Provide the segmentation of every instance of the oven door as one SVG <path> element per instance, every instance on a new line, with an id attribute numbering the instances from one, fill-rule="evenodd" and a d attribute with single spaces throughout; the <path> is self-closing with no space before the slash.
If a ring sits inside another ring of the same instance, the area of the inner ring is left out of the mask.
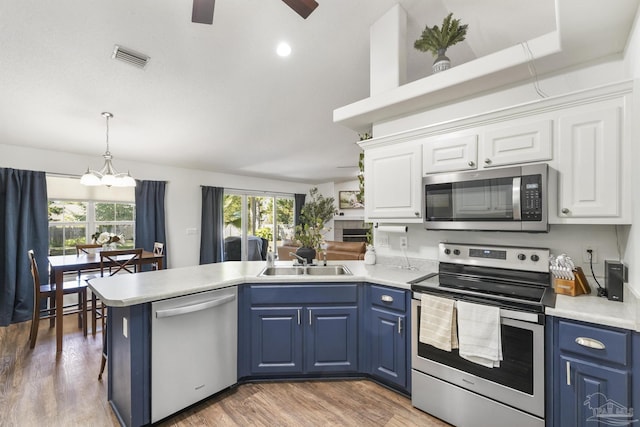
<path id="1" fill-rule="evenodd" d="M 538 323 L 544 318 L 537 314 L 501 309 L 503 360 L 497 368 L 487 368 L 460 357 L 457 350 L 446 352 L 429 345 L 419 342 L 420 299 L 412 299 L 412 369 L 413 369 L 494 400 L 511 406 L 544 419 L 544 325 Z"/>

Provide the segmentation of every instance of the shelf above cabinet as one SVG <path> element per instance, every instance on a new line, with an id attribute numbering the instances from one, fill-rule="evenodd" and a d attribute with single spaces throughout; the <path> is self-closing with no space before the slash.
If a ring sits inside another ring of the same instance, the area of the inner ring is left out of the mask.
<path id="1" fill-rule="evenodd" d="M 530 59 L 527 48 L 536 60 L 562 51 L 559 32 L 555 31 L 529 41 L 526 45 L 517 45 L 451 68 L 445 72 L 434 74 L 337 109 L 333 112 L 333 120 L 355 130 L 369 129 L 372 123 L 383 121 L 390 118 L 417 112 L 432 106 L 520 81 L 530 77 L 526 64 Z"/>

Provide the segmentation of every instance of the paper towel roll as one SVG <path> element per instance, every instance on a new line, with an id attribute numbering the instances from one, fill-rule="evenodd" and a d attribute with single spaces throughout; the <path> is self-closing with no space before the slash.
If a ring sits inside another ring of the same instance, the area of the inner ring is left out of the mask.
<path id="1" fill-rule="evenodd" d="M 376 230 L 389 233 L 406 233 L 409 227 L 405 226 L 378 226 Z"/>

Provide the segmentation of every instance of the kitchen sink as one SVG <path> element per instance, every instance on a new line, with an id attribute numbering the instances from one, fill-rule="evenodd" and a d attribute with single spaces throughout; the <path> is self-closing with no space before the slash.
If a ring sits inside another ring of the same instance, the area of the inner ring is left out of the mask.
<path id="1" fill-rule="evenodd" d="M 336 265 L 334 266 L 308 266 L 306 270 L 306 275 L 332 275 L 330 276 L 339 275 L 350 275 L 352 274 L 345 266 L 341 265 Z"/>
<path id="2" fill-rule="evenodd" d="M 302 275 L 325 276 L 348 275 L 353 275 L 346 266 L 340 265 L 334 265 L 332 266 L 304 266 L 290 267 L 286 266 L 266 267 L 258 276 L 293 276 Z"/>
<path id="3" fill-rule="evenodd" d="M 300 275 L 305 274 L 304 267 L 267 267 L 258 275 L 263 276 L 289 275 Z"/>

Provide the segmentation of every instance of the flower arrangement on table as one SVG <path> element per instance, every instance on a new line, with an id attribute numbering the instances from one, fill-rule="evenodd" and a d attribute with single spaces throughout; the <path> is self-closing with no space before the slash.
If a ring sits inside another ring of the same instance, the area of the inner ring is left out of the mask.
<path id="1" fill-rule="evenodd" d="M 114 233 L 105 232 L 99 233 L 101 232 L 97 232 L 91 235 L 92 240 L 101 245 L 102 243 L 103 247 L 108 246 L 115 249 L 115 243 L 124 243 L 124 235 L 118 235 Z"/>

